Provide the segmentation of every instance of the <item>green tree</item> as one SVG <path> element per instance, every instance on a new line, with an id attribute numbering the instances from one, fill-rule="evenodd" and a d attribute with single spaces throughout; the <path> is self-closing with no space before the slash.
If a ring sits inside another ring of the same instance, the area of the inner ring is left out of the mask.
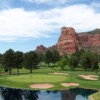
<path id="1" fill-rule="evenodd" d="M 14 66 L 14 58 L 15 58 L 14 54 L 14 50 L 10 49 L 8 50 L 4 53 L 3 63 L 7 70 L 8 69 L 9 70 L 9 74 L 11 74 L 12 70 L 12 69 Z"/>
<path id="2" fill-rule="evenodd" d="M 60 67 L 61 67 L 62 70 L 66 69 L 64 67 L 67 65 L 69 65 L 68 61 L 69 60 L 64 57 L 60 58 L 62 59 L 56 64 Z"/>
<path id="3" fill-rule="evenodd" d="M 45 53 L 39 53 L 38 56 L 39 62 L 44 62 L 45 57 L 44 54 Z"/>
<path id="4" fill-rule="evenodd" d="M 89 62 L 89 58 L 86 52 L 84 52 L 81 57 L 80 62 L 82 69 L 83 67 L 85 71 L 86 70 L 87 71 L 89 66 L 90 60 Z"/>
<path id="5" fill-rule="evenodd" d="M 39 65 L 37 66 L 41 67 L 42 65 L 42 63 L 43 65 L 45 61 L 45 57 L 44 53 L 38 53 Z"/>
<path id="6" fill-rule="evenodd" d="M 30 72 L 31 74 L 34 67 L 34 69 L 38 67 L 37 66 L 39 62 L 38 56 L 36 52 L 32 51 L 25 53 L 23 57 L 24 57 L 24 64 L 29 70 L 30 68 Z"/>
<path id="7" fill-rule="evenodd" d="M 17 72 L 19 75 L 19 69 L 21 68 L 23 60 L 23 52 L 18 51 L 14 53 L 15 57 L 14 61 L 15 67 L 17 68 Z"/>
<path id="8" fill-rule="evenodd" d="M 72 71 L 73 70 L 74 72 L 75 68 L 77 68 L 79 63 L 79 59 L 77 55 L 76 54 L 72 54 L 70 57 L 69 61 L 69 65 Z"/>
<path id="9" fill-rule="evenodd" d="M 3 56 L 0 52 L 0 64 L 2 64 L 2 56 Z"/>
<path id="10" fill-rule="evenodd" d="M 97 66 L 98 68 L 98 55 L 92 52 L 88 51 L 86 51 L 86 53 L 85 51 L 81 57 L 80 62 L 80 63 L 82 67 L 86 70 L 94 70 Z"/>
<path id="11" fill-rule="evenodd" d="M 0 74 L 1 76 L 2 64 L 2 58 L 3 56 L 0 52 Z"/>
<path id="12" fill-rule="evenodd" d="M 58 51 L 54 49 L 54 50 L 51 51 L 52 55 L 51 56 L 51 61 L 54 65 L 55 68 L 55 63 L 59 61 L 60 59 L 60 55 Z"/>
<path id="13" fill-rule="evenodd" d="M 98 60 L 99 57 L 97 53 L 92 53 L 91 62 L 91 70 L 93 71 L 97 71 L 99 68 L 99 64 L 98 66 L 99 62 L 99 58 Z"/>
<path id="14" fill-rule="evenodd" d="M 48 65 L 49 67 L 49 65 L 52 61 L 52 52 L 49 50 L 47 50 L 45 54 L 45 63 L 49 64 Z"/>

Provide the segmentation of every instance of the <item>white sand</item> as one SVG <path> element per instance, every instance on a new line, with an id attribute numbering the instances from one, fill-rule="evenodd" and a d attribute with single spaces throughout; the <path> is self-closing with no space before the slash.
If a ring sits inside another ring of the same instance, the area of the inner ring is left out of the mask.
<path id="1" fill-rule="evenodd" d="M 98 77 L 100 76 L 90 75 L 78 75 L 82 78 L 88 80 L 98 80 Z"/>
<path id="2" fill-rule="evenodd" d="M 51 84 L 34 84 L 30 86 L 31 88 L 38 89 L 45 89 L 52 88 L 54 86 Z"/>
<path id="3" fill-rule="evenodd" d="M 48 74 L 59 75 L 69 75 L 65 73 L 61 73 L 53 72 L 55 73 L 50 73 Z"/>
<path id="4" fill-rule="evenodd" d="M 66 87 L 73 86 L 79 86 L 79 84 L 77 83 L 61 83 L 61 85 Z"/>

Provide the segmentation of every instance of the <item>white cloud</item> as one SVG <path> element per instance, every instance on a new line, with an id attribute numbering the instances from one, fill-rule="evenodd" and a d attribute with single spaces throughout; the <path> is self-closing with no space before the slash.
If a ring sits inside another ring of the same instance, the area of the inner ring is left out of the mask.
<path id="1" fill-rule="evenodd" d="M 63 26 L 70 26 L 74 27 L 77 31 L 84 31 L 91 30 L 96 28 L 100 28 L 100 20 L 99 22 L 100 17 L 100 13 L 96 13 L 91 7 L 84 5 L 73 5 L 75 6 L 71 6 L 62 8 L 57 8 L 45 11 L 25 11 L 24 9 L 20 8 L 16 8 L 5 10 L 0 11 L 0 41 L 13 41 L 20 40 L 28 38 L 32 38 L 49 37 L 55 30 L 55 32 L 59 30 L 60 32 L 60 28 Z"/>
<path id="2" fill-rule="evenodd" d="M 48 31 L 47 28 L 51 29 L 50 28 L 45 22 L 44 23 L 40 17 L 41 17 L 40 15 L 35 12 L 27 12 L 22 9 L 10 9 L 8 10 L 4 10 L 0 12 L 0 37 L 6 38 L 7 39 L 8 37 L 8 40 L 13 40 L 12 38 L 16 39 L 21 38 L 27 38 L 31 37 L 35 38 L 44 37 L 48 37 L 48 34 L 45 34 L 46 31 Z"/>

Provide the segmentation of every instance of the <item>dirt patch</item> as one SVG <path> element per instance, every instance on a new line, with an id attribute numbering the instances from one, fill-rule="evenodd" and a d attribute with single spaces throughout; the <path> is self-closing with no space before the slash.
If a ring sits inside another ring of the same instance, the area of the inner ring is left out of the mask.
<path id="1" fill-rule="evenodd" d="M 59 73 L 53 72 L 55 73 L 50 73 L 48 74 L 59 75 L 69 75 L 65 73 Z"/>
<path id="2" fill-rule="evenodd" d="M 34 84 L 30 86 L 31 88 L 38 89 L 45 89 L 52 88 L 54 86 L 51 84 Z"/>
<path id="3" fill-rule="evenodd" d="M 98 80 L 98 77 L 100 76 L 90 75 L 78 75 L 82 78 L 88 80 Z"/>
<path id="4" fill-rule="evenodd" d="M 77 83 L 61 83 L 61 85 L 66 87 L 73 86 L 79 86 L 79 84 Z"/>

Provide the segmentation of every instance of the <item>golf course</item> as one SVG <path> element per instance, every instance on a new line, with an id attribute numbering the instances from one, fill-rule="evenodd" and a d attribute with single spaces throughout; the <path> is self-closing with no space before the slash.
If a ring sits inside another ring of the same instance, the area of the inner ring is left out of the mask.
<path id="1" fill-rule="evenodd" d="M 43 89 L 54 90 L 59 90 L 67 88 L 75 87 L 90 88 L 95 89 L 99 89 L 100 85 L 100 77 L 99 73 L 95 74 L 94 72 L 86 71 L 79 71 L 81 70 L 73 71 L 69 71 L 65 70 L 63 71 L 59 68 L 53 70 L 49 68 L 45 69 L 46 68 L 43 68 L 39 69 L 33 70 L 33 72 L 31 75 L 30 73 L 28 74 L 26 69 L 22 69 L 20 70 L 20 74 L 16 74 L 15 72 L 11 75 L 1 75 L 0 78 L 0 86 L 16 88 L 31 89 Z M 51 87 L 45 87 L 47 88 L 43 87 L 45 88 L 41 87 L 38 87 L 36 88 L 36 86 L 35 87 L 35 88 L 33 87 L 32 86 L 37 84 L 41 84 L 42 86 L 46 84 L 51 85 Z M 80 76 L 81 75 L 87 76 L 85 78 Z M 64 84 L 66 85 L 63 85 Z"/>
<path id="2" fill-rule="evenodd" d="M 3 54 L 1 54 L 0 58 L 1 63 L 0 68 L 0 87 L 14 89 L 20 89 L 25 90 L 23 89 L 30 90 L 40 90 L 51 91 L 58 90 L 58 91 L 62 90 L 66 90 L 70 89 L 75 88 L 89 89 L 99 91 L 100 87 L 100 55 L 94 52 L 87 51 L 81 50 L 76 52 L 71 55 L 65 55 L 61 56 L 57 50 L 46 51 L 44 54 L 39 54 L 34 51 L 30 51 L 25 53 L 19 51 L 15 52 L 14 50 L 10 49 Z M 87 92 L 86 96 L 88 94 Z"/>

